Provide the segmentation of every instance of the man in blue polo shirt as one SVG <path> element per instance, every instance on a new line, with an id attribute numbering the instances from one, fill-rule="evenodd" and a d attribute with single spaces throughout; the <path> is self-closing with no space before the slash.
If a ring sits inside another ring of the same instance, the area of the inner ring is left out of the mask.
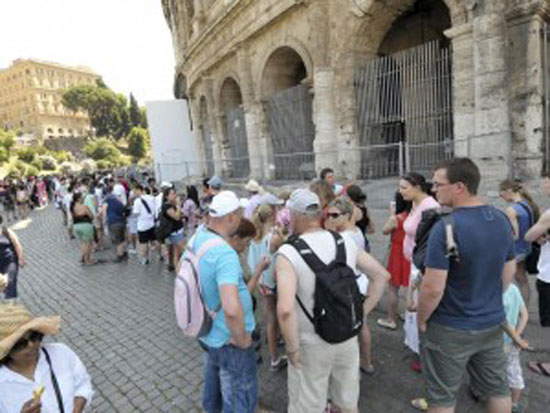
<path id="1" fill-rule="evenodd" d="M 504 287 L 512 281 L 515 272 L 514 241 L 511 226 L 505 214 L 491 206 L 485 205 L 477 196 L 481 172 L 469 158 L 457 158 L 443 163 L 436 168 L 433 179 L 434 187 L 439 203 L 453 208 L 453 231 L 459 253 L 459 258 L 451 258 L 447 255 L 445 222 L 441 220 L 431 230 L 425 262 L 426 270 L 420 290 L 418 309 L 418 323 L 421 334 L 421 356 L 426 383 L 429 413 L 451 413 L 455 411 L 456 396 L 466 369 L 470 375 L 472 389 L 488 399 L 487 408 L 489 413 L 510 413 L 511 403 L 506 375 L 506 360 L 504 352 L 501 325 L 505 319 L 502 296 Z"/>
<path id="2" fill-rule="evenodd" d="M 223 191 L 214 196 L 209 207 L 209 218 L 207 226 L 199 230 L 189 243 L 189 248 L 197 252 L 205 242 L 219 237 L 223 242 L 207 250 L 199 261 L 199 276 L 205 305 L 211 311 L 217 311 L 210 333 L 200 339 L 206 351 L 206 360 L 203 408 L 208 413 L 230 412 L 239 413 L 255 413 L 258 393 L 256 355 L 252 343 L 251 334 L 255 327 L 252 299 L 244 280 L 239 258 L 236 252 L 225 240 L 229 239 L 238 228 L 242 214 L 239 200 L 233 192 Z"/>

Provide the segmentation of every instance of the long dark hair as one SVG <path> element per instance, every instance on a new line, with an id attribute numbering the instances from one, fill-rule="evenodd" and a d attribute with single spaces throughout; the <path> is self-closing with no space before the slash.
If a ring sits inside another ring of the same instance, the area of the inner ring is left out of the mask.
<path id="1" fill-rule="evenodd" d="M 413 186 L 420 187 L 421 191 L 430 196 L 434 196 L 434 193 L 432 191 L 432 183 L 428 182 L 422 174 L 414 172 L 410 172 L 400 178 L 406 181 Z"/>
<path id="2" fill-rule="evenodd" d="M 510 190 L 515 193 L 519 194 L 528 204 L 533 212 L 533 216 L 534 222 L 537 222 L 540 216 L 540 210 L 538 206 L 528 191 L 526 190 L 521 182 L 508 179 L 501 182 L 499 186 L 500 192 Z"/>
<path id="3" fill-rule="evenodd" d="M 82 193 L 78 192 L 74 192 L 70 207 L 71 212 L 75 213 L 74 212 L 74 207 L 76 203 L 82 200 Z"/>
<path id="4" fill-rule="evenodd" d="M 412 202 L 410 201 L 406 201 L 403 197 L 399 191 L 397 191 L 394 198 L 395 202 L 395 214 L 399 214 L 403 212 L 410 212 L 412 208 Z"/>
<path id="5" fill-rule="evenodd" d="M 187 199 L 189 199 L 193 201 L 195 203 L 196 207 L 199 207 L 199 199 L 198 192 L 195 186 L 191 185 L 186 187 L 187 197 Z"/>

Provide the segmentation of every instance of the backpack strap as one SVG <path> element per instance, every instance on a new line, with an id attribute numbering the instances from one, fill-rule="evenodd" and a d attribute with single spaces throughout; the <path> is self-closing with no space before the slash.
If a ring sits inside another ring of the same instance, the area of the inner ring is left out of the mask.
<path id="1" fill-rule="evenodd" d="M 444 224 L 445 231 L 446 247 L 446 258 L 453 258 L 457 261 L 459 257 L 459 253 L 457 245 L 454 236 L 454 231 L 455 223 L 454 218 L 451 213 L 442 215 L 442 220 Z"/>
<path id="2" fill-rule="evenodd" d="M 220 237 L 216 237 L 205 242 L 203 244 L 195 255 L 197 262 L 212 248 L 222 245 L 226 242 L 225 241 L 224 239 Z"/>
<path id="3" fill-rule="evenodd" d="M 335 241 L 336 245 L 336 254 L 335 261 L 342 264 L 347 264 L 345 240 L 343 238 L 340 234 L 336 232 L 330 231 Z"/>
<path id="4" fill-rule="evenodd" d="M 319 272 L 325 269 L 327 265 L 317 256 L 307 243 L 306 241 L 299 237 L 295 237 L 290 243 L 296 250 L 311 270 L 315 273 Z"/>

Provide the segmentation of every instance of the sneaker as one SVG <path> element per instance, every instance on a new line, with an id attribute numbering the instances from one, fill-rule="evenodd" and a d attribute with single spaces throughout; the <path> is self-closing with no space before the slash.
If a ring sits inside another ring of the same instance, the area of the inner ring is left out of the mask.
<path id="1" fill-rule="evenodd" d="M 139 261 L 140 263 L 140 264 L 144 265 L 148 265 L 150 263 L 149 259 L 148 259 L 141 257 Z"/>
<path id="2" fill-rule="evenodd" d="M 137 254 L 137 250 L 132 248 L 129 248 L 127 252 L 129 254 L 133 255 Z"/>
<path id="3" fill-rule="evenodd" d="M 288 356 L 279 356 L 279 357 L 276 361 L 271 360 L 270 366 L 270 370 L 273 371 L 278 371 L 286 367 L 288 362 L 287 357 Z"/>
<path id="4" fill-rule="evenodd" d="M 378 325 L 385 328 L 392 330 L 396 330 L 397 326 L 395 322 L 385 319 L 378 319 L 377 322 Z"/>
<path id="5" fill-rule="evenodd" d="M 112 261 L 115 263 L 120 263 L 124 261 L 124 255 L 120 256 L 118 256 Z"/>
<path id="6" fill-rule="evenodd" d="M 168 272 L 174 272 L 175 270 L 175 266 L 171 265 L 168 265 L 167 268 Z"/>

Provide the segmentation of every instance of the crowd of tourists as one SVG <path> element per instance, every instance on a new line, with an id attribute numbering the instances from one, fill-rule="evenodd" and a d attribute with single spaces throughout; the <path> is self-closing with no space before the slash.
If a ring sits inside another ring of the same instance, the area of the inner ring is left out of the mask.
<path id="1" fill-rule="evenodd" d="M 499 188 L 501 198 L 510 205 L 503 211 L 485 203 L 478 194 L 481 177 L 478 167 L 468 158 L 456 158 L 436 166 L 432 178 L 413 172 L 401 177 L 381 233 L 389 236 L 390 254 L 383 264 L 371 254 L 369 237 L 376 231 L 363 189 L 354 183 L 336 184 L 333 169 L 325 168 L 311 184 L 294 190 L 268 191 L 252 179 L 235 193 L 216 175 L 180 192 L 171 182 L 158 183 L 146 173 L 130 177 L 116 174 L 55 177 L 44 183 L 44 195 L 35 183 L 4 183 L 0 188 L 0 198 L 22 186 L 27 190 L 29 208 L 51 200 L 60 211 L 68 235 L 80 242 L 80 263 L 86 267 L 104 263 L 95 253 L 112 245 L 112 262 L 124 264 L 131 259 L 146 267 L 153 260 L 166 262 L 166 270 L 175 274 L 176 321 L 185 335 L 197 338 L 205 356 L 203 407 L 206 412 L 255 413 L 259 402 L 258 369 L 261 343 L 267 342 L 268 366 L 272 372 L 287 369 L 289 413 L 359 412 L 360 376 L 375 373 L 369 317 L 387 290 L 386 313 L 375 324 L 397 333 L 402 319 L 403 341 L 415 356 L 410 368 L 423 374 L 424 388 L 411 403 L 416 409 L 433 412 L 454 412 L 461 381 L 467 371 L 471 396 L 486 404 L 488 413 L 522 412 L 523 375 L 520 352 L 532 349 L 524 336 L 532 294 L 527 273 L 537 273 L 537 297 L 541 327 L 550 327 L 550 210 L 542 213 L 520 181 L 505 180 Z M 33 317 L 23 305 L 7 301 L 0 308 L 0 412 L 82 411 L 92 397 L 91 379 L 76 354 L 64 344 L 42 344 L 42 337 L 59 332 L 59 317 Z M 17 297 L 17 271 L 24 263 L 24 251 L 14 232 L 4 227 L 0 241 L 0 287 L 8 298 Z M 529 363 L 529 369 L 550 379 L 550 360 Z M 542 177 L 542 191 L 550 197 L 550 176 Z M 43 398 L 36 382 L 47 387 Z"/>

